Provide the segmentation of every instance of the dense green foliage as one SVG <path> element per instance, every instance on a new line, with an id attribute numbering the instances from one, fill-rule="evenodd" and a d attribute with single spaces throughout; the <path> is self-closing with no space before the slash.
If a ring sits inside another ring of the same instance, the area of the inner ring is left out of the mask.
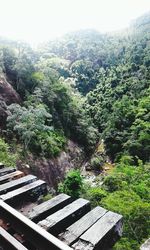
<path id="1" fill-rule="evenodd" d="M 0 76 L 3 75 L 19 95 L 21 100 L 19 104 L 9 104 L 0 99 L 0 110 L 4 107 L 8 117 L 2 133 L 7 140 L 15 140 L 26 157 L 30 152 L 36 156 L 49 158 L 58 156 L 61 151 L 65 149 L 68 139 L 75 141 L 83 148 L 92 168 L 98 170 L 103 168 L 104 155 L 96 151 L 100 141 L 104 142 L 106 159 L 116 163 L 116 167 L 113 172 L 104 178 L 102 186 L 88 187 L 83 191 L 82 179 L 78 171 L 69 172 L 58 191 L 66 192 L 76 198 L 81 194 L 90 199 L 93 206 L 101 205 L 124 216 L 124 234 L 120 242 L 115 246 L 115 250 L 137 250 L 140 243 L 150 235 L 148 224 L 150 213 L 150 207 L 148 203 L 150 199 L 149 173 L 150 145 L 150 12 L 134 22 L 129 29 L 117 34 L 102 34 L 91 30 L 81 31 L 68 34 L 61 39 L 49 42 L 40 46 L 35 51 L 26 44 L 0 39 Z M 8 145 L 1 139 L 0 144 L 0 160 L 9 165 L 14 164 L 14 159 L 10 153 Z"/>
<path id="2" fill-rule="evenodd" d="M 118 159 L 123 154 L 127 154 L 132 155 L 135 159 L 135 164 L 137 156 L 145 162 L 149 160 L 150 144 L 150 126 L 149 122 L 150 116 L 150 96 L 150 46 L 149 42 L 150 36 L 150 20 L 149 13 L 133 23 L 131 27 L 123 33 L 119 33 L 114 35 L 104 34 L 104 35 L 92 30 L 72 33 L 67 35 L 62 39 L 56 40 L 40 46 L 35 52 L 28 45 L 15 42 L 5 41 L 1 40 L 0 54 L 1 70 L 6 73 L 12 84 L 30 109 L 34 101 L 34 106 L 41 104 L 46 106 L 46 110 L 51 116 L 51 126 L 65 136 L 74 140 L 84 147 L 87 153 L 91 153 L 98 139 L 96 128 L 99 130 L 100 137 L 104 139 L 107 153 L 112 160 Z M 81 97 L 85 94 L 85 98 Z"/>
<path id="3" fill-rule="evenodd" d="M 91 153 L 93 150 L 98 140 L 98 132 L 94 126 L 91 118 L 87 116 L 86 112 L 82 107 L 82 102 L 80 94 L 76 91 L 74 89 L 68 78 L 68 82 L 63 78 L 68 76 L 68 61 L 58 58 L 53 57 L 45 58 L 41 56 L 39 52 L 35 52 L 26 45 L 18 43 L 12 43 L 8 41 L 3 41 L 0 48 L 1 74 L 5 74 L 15 90 L 19 93 L 22 100 L 22 105 L 12 104 L 8 109 L 7 130 L 8 136 L 15 136 L 19 141 L 23 143 L 23 151 L 25 152 L 29 150 L 38 155 L 49 157 L 57 156 L 64 148 L 67 141 L 67 139 L 72 139 L 84 147 L 86 153 Z"/>
<path id="4" fill-rule="evenodd" d="M 68 173 L 65 178 L 63 182 L 64 183 L 60 183 L 58 189 L 59 192 L 65 193 L 69 195 L 74 198 L 79 198 L 79 196 L 81 193 L 83 183 L 83 179 L 80 174 L 79 170 L 73 170 L 69 172 Z"/>
<path id="5" fill-rule="evenodd" d="M 16 164 L 17 155 L 10 151 L 9 146 L 4 140 L 0 138 L 0 162 L 6 165 L 7 166 L 15 166 Z"/>
<path id="6" fill-rule="evenodd" d="M 59 72 L 59 75 L 70 81 L 71 85 L 79 91 L 83 95 L 87 97 L 84 99 L 83 107 L 89 117 L 91 117 L 96 127 L 100 133 L 100 137 L 104 139 L 106 147 L 107 153 L 112 160 L 118 159 L 123 154 L 128 154 L 134 156 L 136 165 L 136 155 L 145 162 L 149 160 L 150 150 L 150 115 L 150 98 L 150 45 L 149 41 L 150 37 L 150 15 L 149 13 L 134 22 L 129 29 L 115 35 L 103 34 L 91 30 L 72 33 L 67 35 L 62 39 L 50 42 L 39 48 L 39 52 L 43 59 L 49 61 L 48 57 L 53 57 L 53 62 L 55 61 L 53 68 Z M 52 58 L 50 62 L 51 66 Z"/>
<path id="7" fill-rule="evenodd" d="M 119 242 L 115 245 L 114 250 L 137 250 L 143 240 L 148 238 L 150 234 L 150 230 L 149 226 L 150 220 L 150 206 L 149 202 L 150 198 L 150 165 L 138 165 L 140 166 L 126 165 L 120 162 L 116 167 L 109 175 L 104 178 L 102 186 L 91 187 L 86 184 L 83 189 L 82 196 L 86 198 L 90 199 L 92 205 L 95 206 L 99 205 L 108 209 L 109 210 L 122 214 L 124 219 L 123 236 Z"/>
<path id="8" fill-rule="evenodd" d="M 29 108 L 23 107 L 21 107 L 21 106 L 17 104 L 13 104 L 8 107 L 10 113 L 7 120 L 8 124 L 8 133 L 16 132 L 17 137 L 18 135 L 20 139 L 23 143 L 24 147 L 24 154 L 29 149 L 34 152 L 39 153 L 40 153 L 44 156 L 57 156 L 57 155 L 63 148 L 65 144 L 65 138 L 59 133 L 50 126 L 51 120 L 51 116 L 46 110 L 44 106 L 39 104 L 36 107 L 32 106 L 27 107 Z"/>
<path id="9" fill-rule="evenodd" d="M 123 237 L 115 249 L 138 249 L 139 245 L 143 239 L 149 238 L 150 233 L 149 227 L 150 219 L 150 206 L 149 202 L 150 198 L 150 174 L 149 169 L 150 171 L 150 165 L 139 165 L 138 167 L 126 165 L 118 165 L 115 169 L 112 174 L 107 177 L 104 181 L 103 187 L 108 193 L 107 197 L 101 200 L 100 204 L 111 210 L 119 213 L 123 215 L 124 219 L 124 226 Z"/>
<path id="10" fill-rule="evenodd" d="M 103 178 L 103 183 L 100 187 L 99 185 L 92 187 L 83 181 L 79 171 L 70 171 L 67 175 L 63 183 L 60 184 L 59 191 L 61 192 L 65 192 L 72 196 L 76 198 L 80 196 L 90 200 L 93 207 L 99 205 L 104 207 L 109 210 L 122 214 L 124 219 L 123 236 L 119 242 L 115 245 L 114 249 L 117 250 L 137 250 L 143 240 L 148 238 L 150 234 L 150 230 L 149 226 L 150 220 L 150 206 L 149 202 L 150 198 L 150 165 L 143 165 L 140 160 L 138 166 L 130 165 L 133 161 L 131 157 L 126 156 L 116 167 L 109 175 Z"/>

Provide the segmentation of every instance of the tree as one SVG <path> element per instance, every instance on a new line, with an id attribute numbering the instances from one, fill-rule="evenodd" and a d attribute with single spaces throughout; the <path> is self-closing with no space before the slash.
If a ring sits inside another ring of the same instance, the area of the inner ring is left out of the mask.
<path id="1" fill-rule="evenodd" d="M 61 150 L 64 146 L 66 141 L 64 137 L 59 132 L 55 131 L 52 125 L 52 116 L 46 110 L 45 106 L 42 104 L 37 104 L 39 105 L 35 107 L 33 106 L 29 106 L 28 108 L 22 107 L 21 106 L 16 104 L 13 104 L 9 106 L 9 115 L 7 119 L 8 125 L 8 132 L 13 131 L 14 131 L 19 138 L 23 143 L 24 147 L 24 153 L 26 153 L 29 149 L 34 152 L 38 154 L 39 153 L 48 157 L 50 156 L 54 156 L 58 155 Z"/>
<path id="2" fill-rule="evenodd" d="M 95 72 L 93 67 L 93 63 L 91 61 L 83 60 L 76 60 L 71 66 L 70 71 L 71 69 L 71 74 L 75 79 L 77 89 L 84 95 L 94 88 L 98 82 L 98 79 L 95 78 Z"/>
<path id="3" fill-rule="evenodd" d="M 135 119 L 130 129 L 130 135 L 129 140 L 125 143 L 124 147 L 130 154 L 134 156 L 138 156 L 139 158 L 145 162 L 145 161 L 149 161 L 150 153 L 150 108 L 150 98 L 148 95 L 146 98 L 146 96 L 142 98 L 141 98 L 138 105 L 136 114 Z"/>

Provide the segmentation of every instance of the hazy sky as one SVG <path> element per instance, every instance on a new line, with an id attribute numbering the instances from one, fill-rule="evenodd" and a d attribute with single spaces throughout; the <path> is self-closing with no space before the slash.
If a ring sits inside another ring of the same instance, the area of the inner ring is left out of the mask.
<path id="1" fill-rule="evenodd" d="M 71 31 L 88 28 L 93 28 L 102 32 L 118 30 L 127 26 L 131 20 L 150 10 L 150 0 L 0 0 L 0 36 L 3 36 L 15 39 L 19 39 L 34 43 L 42 42 L 42 41 L 57 37 L 69 31 Z"/>

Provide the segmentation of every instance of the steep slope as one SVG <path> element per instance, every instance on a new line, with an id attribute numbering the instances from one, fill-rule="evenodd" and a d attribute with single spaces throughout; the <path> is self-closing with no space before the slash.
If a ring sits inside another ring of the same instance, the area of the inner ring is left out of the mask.
<path id="1" fill-rule="evenodd" d="M 6 79 L 4 76 L 5 75 L 0 75 L 0 100 L 5 102 L 8 106 L 9 105 L 12 103 L 19 103 L 17 104 L 21 103 L 21 99 L 19 95 L 14 89 L 11 85 Z"/>
<path id="2" fill-rule="evenodd" d="M 84 153 L 82 149 L 75 143 L 69 140 L 66 146 L 65 151 L 62 151 L 57 157 L 53 158 L 48 158 L 36 157 L 32 154 L 28 155 L 28 160 L 26 161 L 26 165 L 24 161 L 21 161 L 21 160 L 17 162 L 17 167 L 21 170 L 27 174 L 30 173 L 34 174 L 40 178 L 46 181 L 46 182 L 52 190 L 53 188 L 56 190 L 59 182 L 63 180 L 66 173 L 72 169 L 82 168 L 81 167 L 84 160 Z"/>
<path id="3" fill-rule="evenodd" d="M 7 105 L 9 105 L 13 103 L 21 103 L 21 99 L 19 95 L 13 88 L 9 83 L 4 76 L 4 75 L 1 74 L 0 77 L 0 129 L 4 129 L 6 126 L 7 112 Z"/>

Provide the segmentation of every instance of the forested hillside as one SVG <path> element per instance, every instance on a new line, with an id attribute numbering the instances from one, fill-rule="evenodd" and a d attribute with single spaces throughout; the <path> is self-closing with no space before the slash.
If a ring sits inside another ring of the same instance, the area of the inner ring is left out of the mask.
<path id="1" fill-rule="evenodd" d="M 123 239 L 116 245 L 115 250 L 137 250 L 142 241 L 150 235 L 148 224 L 150 220 L 150 206 L 148 202 L 150 198 L 149 172 L 150 148 L 150 13 L 147 14 L 134 21 L 128 29 L 118 33 L 102 34 L 93 30 L 87 30 L 70 33 L 59 39 L 41 45 L 35 49 L 24 43 L 0 38 L 0 157 L 0 161 L 8 165 L 15 165 L 18 160 L 28 163 L 28 156 L 33 154 L 35 158 L 54 159 L 66 148 L 68 139 L 76 142 L 84 151 L 84 159 L 89 159 L 97 148 L 100 142 L 104 142 L 105 152 L 109 161 L 116 164 L 114 170 L 104 178 L 102 187 L 87 188 L 87 192 L 83 191 L 84 195 L 93 201 L 94 205 L 99 204 L 119 213 L 123 214 L 125 223 Z M 101 159 L 97 155 L 93 162 L 97 169 L 101 166 Z"/>
<path id="2" fill-rule="evenodd" d="M 60 74 L 66 78 L 71 77 L 74 87 L 84 96 L 86 96 L 83 106 L 88 116 L 91 117 L 96 127 L 105 141 L 107 152 L 113 160 L 123 154 L 131 154 L 134 158 L 138 157 L 145 162 L 149 160 L 150 145 L 149 128 L 149 99 L 150 75 L 149 71 L 150 63 L 150 15 L 148 14 L 136 20 L 129 29 L 121 33 L 108 35 L 102 35 L 94 31 L 89 31 L 79 32 L 67 35 L 63 40 L 51 42 L 39 50 L 45 58 L 53 54 L 57 56 L 55 59 L 55 70 L 57 66 Z M 65 66 L 63 69 L 66 69 L 67 62 L 69 65 L 69 72 L 62 72 L 62 68 L 57 61 L 62 59 L 66 61 L 58 61 Z"/>

